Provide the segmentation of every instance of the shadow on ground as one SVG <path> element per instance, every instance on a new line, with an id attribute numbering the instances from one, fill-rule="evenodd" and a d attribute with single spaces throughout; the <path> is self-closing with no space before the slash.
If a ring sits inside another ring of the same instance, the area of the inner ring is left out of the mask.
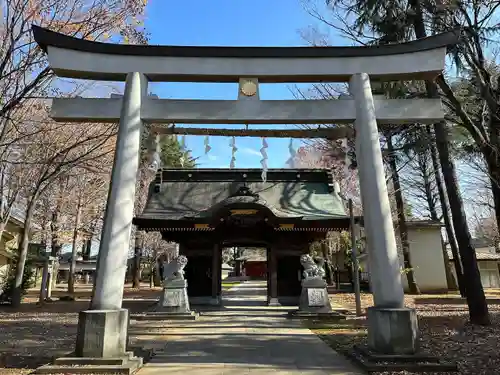
<path id="1" fill-rule="evenodd" d="M 76 340 L 78 312 L 89 308 L 89 300 L 78 300 L 73 302 L 57 301 L 38 306 L 34 303 L 23 304 L 20 309 L 15 310 L 9 306 L 1 306 L 0 311 L 0 368 L 34 369 L 52 361 L 54 357 L 64 356 L 73 350 Z M 123 306 L 129 309 L 131 313 L 139 313 L 149 308 L 153 302 L 149 300 L 125 300 Z"/>

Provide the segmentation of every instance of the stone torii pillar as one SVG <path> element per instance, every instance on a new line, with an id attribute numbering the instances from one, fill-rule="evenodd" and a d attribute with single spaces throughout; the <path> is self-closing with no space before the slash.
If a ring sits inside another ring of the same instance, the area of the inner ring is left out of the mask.
<path id="1" fill-rule="evenodd" d="M 126 352 L 129 317 L 127 309 L 122 309 L 123 294 L 127 264 L 133 216 L 137 175 L 139 164 L 142 122 L 141 117 L 141 102 L 147 93 L 147 80 L 143 74 L 135 72 L 127 75 L 118 130 L 111 180 L 98 257 L 96 276 L 90 310 L 80 312 L 79 316 L 77 340 L 75 354 L 80 357 L 94 357 L 99 358 L 124 356 Z"/>
<path id="2" fill-rule="evenodd" d="M 365 73 L 360 73 L 352 76 L 348 86 L 355 102 L 356 118 L 355 122 L 356 146 L 361 196 L 363 207 L 364 226 L 367 238 L 370 275 L 370 285 L 372 290 L 375 306 L 368 308 L 368 339 L 370 349 L 386 353 L 403 354 L 410 354 L 416 351 L 418 330 L 416 313 L 414 309 L 404 308 L 404 295 L 401 278 L 400 264 L 398 256 L 395 236 L 385 176 L 374 103 L 369 76 Z"/>

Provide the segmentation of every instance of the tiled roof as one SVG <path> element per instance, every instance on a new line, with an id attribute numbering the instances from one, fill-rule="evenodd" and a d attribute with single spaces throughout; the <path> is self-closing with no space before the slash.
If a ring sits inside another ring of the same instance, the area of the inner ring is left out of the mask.
<path id="1" fill-rule="evenodd" d="M 407 220 L 406 223 L 408 227 L 416 228 L 419 227 L 425 228 L 434 227 L 440 228 L 444 226 L 445 225 L 438 221 L 428 220 Z M 395 222 L 396 225 L 398 225 L 398 222 Z"/>
<path id="2" fill-rule="evenodd" d="M 476 256 L 477 260 L 500 260 L 500 253 L 497 253 L 492 250 L 482 248 L 484 249 L 476 249 Z M 452 250 L 447 250 L 449 259 L 451 260 L 453 259 L 453 255 L 451 251 Z"/>
<path id="3" fill-rule="evenodd" d="M 185 170 L 169 170 L 168 172 L 175 180 L 162 180 L 159 192 L 155 192 L 155 181 L 150 186 L 148 201 L 140 219 L 175 220 L 186 218 L 206 217 L 212 215 L 216 206 L 234 203 L 233 200 L 252 200 L 252 197 L 233 196 L 245 183 L 245 179 L 233 178 L 240 170 L 227 169 L 208 171 L 200 169 L 191 170 L 194 180 L 184 181 L 175 178 L 177 174 L 185 173 Z M 331 192 L 328 183 L 321 182 L 321 178 L 325 173 L 325 180 L 329 179 L 326 171 L 320 170 L 313 171 L 309 170 L 303 174 L 310 177 L 302 178 L 299 170 L 276 170 L 276 179 L 273 179 L 273 171 L 271 168 L 268 172 L 268 180 L 264 182 L 253 179 L 246 182 L 246 186 L 259 197 L 254 203 L 265 205 L 278 217 L 298 218 L 304 220 L 314 220 L 346 218 L 345 212 L 341 198 L 335 193 Z M 204 172 L 210 172 L 210 179 L 196 178 L 198 173 L 202 176 L 208 175 Z M 246 176 L 255 171 L 252 170 L 241 170 L 241 175 Z M 285 178 L 289 173 L 289 178 Z"/>

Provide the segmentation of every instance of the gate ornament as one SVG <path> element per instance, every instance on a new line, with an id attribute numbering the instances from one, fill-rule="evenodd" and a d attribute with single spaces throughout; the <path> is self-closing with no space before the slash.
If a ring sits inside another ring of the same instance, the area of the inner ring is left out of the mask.
<path id="1" fill-rule="evenodd" d="M 249 80 L 247 80 L 241 84 L 241 89 L 240 89 L 242 94 L 249 97 L 252 96 L 254 96 L 257 92 L 257 85 L 253 82 Z"/>

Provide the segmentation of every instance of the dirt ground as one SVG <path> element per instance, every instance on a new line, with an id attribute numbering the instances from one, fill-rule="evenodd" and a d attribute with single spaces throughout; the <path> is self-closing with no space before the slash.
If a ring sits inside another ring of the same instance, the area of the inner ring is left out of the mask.
<path id="1" fill-rule="evenodd" d="M 38 300 L 38 293 L 35 289 L 29 291 L 19 311 L 14 311 L 8 306 L 0 306 L 0 375 L 14 374 L 18 375 L 30 373 L 34 369 L 72 351 L 75 341 L 78 312 L 89 307 L 91 289 L 87 286 L 78 286 L 75 295 L 77 301 L 56 301 L 40 306 L 36 304 Z M 159 294 L 160 288 L 149 289 L 149 285 L 144 284 L 141 289 L 132 289 L 129 285 L 124 290 L 124 307 L 130 309 L 131 313 L 144 311 L 155 301 Z M 68 295 L 65 291 L 65 285 L 61 285 L 58 289 L 54 290 L 52 297 L 56 300 L 60 297 Z M 131 341 L 135 340 L 131 336 Z"/>
<path id="2" fill-rule="evenodd" d="M 407 306 L 416 308 L 419 318 L 420 338 L 422 351 L 439 357 L 444 361 L 457 363 L 460 375 L 479 374 L 500 374 L 500 357 L 497 346 L 500 341 L 500 289 L 491 289 L 486 291 L 492 324 L 486 327 L 478 327 L 467 324 L 468 316 L 466 301 L 457 294 L 405 296 L 405 302 Z M 362 317 L 335 324 L 320 323 L 314 327 L 315 331 L 333 347 L 341 351 L 351 348 L 353 344 L 366 344 L 366 318 Z M 355 312 L 354 294 L 340 293 L 331 296 L 332 303 L 344 306 Z M 372 294 L 362 293 L 362 305 L 363 311 L 368 307 L 373 305 Z M 408 372 L 399 372 L 389 373 L 382 374 L 411 374 Z"/>

